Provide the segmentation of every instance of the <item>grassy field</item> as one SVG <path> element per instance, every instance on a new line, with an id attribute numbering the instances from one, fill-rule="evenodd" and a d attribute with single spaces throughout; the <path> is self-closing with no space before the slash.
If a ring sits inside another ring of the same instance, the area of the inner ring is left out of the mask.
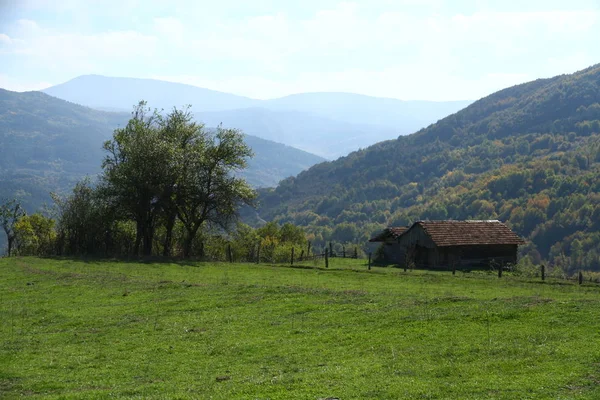
<path id="1" fill-rule="evenodd" d="M 329 269 L 241 264 L 92 262 L 27 258 L 0 259 L 0 399 L 24 397 L 66 399 L 92 398 L 271 399 L 447 399 L 600 399 L 600 289 L 597 285 L 527 280 L 476 273 L 408 272 L 390 268 L 374 268 L 369 272 L 360 260 L 333 260 Z"/>

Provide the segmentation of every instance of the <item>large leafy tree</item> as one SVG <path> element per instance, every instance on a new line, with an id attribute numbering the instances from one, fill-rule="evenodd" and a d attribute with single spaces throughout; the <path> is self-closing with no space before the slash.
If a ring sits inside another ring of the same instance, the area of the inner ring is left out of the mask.
<path id="1" fill-rule="evenodd" d="M 134 220 L 136 224 L 136 239 L 133 251 L 138 255 L 141 243 L 143 255 L 151 255 L 155 229 L 160 211 L 159 197 L 170 174 L 170 168 L 172 152 L 168 142 L 161 137 L 160 117 L 156 111 L 152 112 L 146 107 L 146 103 L 142 101 L 135 107 L 131 118 L 125 127 L 115 130 L 112 140 L 105 142 L 104 147 L 107 153 L 102 166 L 104 171 L 102 190 L 106 197 L 122 217 Z"/>
<path id="2" fill-rule="evenodd" d="M 256 195 L 244 179 L 236 177 L 235 173 L 247 166 L 247 159 L 253 155 L 250 148 L 245 144 L 242 133 L 236 130 L 219 127 L 214 131 L 206 130 L 203 125 L 195 123 L 189 108 L 179 109 L 175 108 L 166 115 L 148 109 L 145 102 L 140 102 L 135 109 L 127 126 L 116 130 L 112 140 L 106 142 L 104 147 L 107 152 L 103 165 L 104 173 L 100 190 L 116 212 L 117 218 L 134 220 L 136 224 L 136 236 L 134 251 L 137 255 L 141 244 L 143 255 L 151 255 L 155 230 L 160 223 L 165 229 L 163 244 L 163 255 L 170 256 L 173 230 L 178 219 L 184 228 L 183 254 L 190 257 L 194 239 L 203 225 L 210 224 L 227 229 L 236 217 L 238 208 L 242 204 L 251 204 Z"/>
<path id="3" fill-rule="evenodd" d="M 162 221 L 166 232 L 163 243 L 163 256 L 171 256 L 174 227 L 176 223 L 178 211 L 178 200 L 180 196 L 179 190 L 181 187 L 182 177 L 191 154 L 197 146 L 203 146 L 203 125 L 194 122 L 189 106 L 183 109 L 174 108 L 166 117 L 159 116 L 160 135 L 161 139 L 168 144 L 168 165 L 165 165 L 164 176 L 157 197 L 159 206 L 162 212 Z"/>
<path id="4" fill-rule="evenodd" d="M 4 201 L 0 206 L 0 223 L 7 237 L 7 254 L 10 258 L 16 236 L 15 227 L 20 218 L 21 218 L 27 214 L 16 199 Z"/>
<path id="5" fill-rule="evenodd" d="M 215 225 L 226 230 L 237 216 L 237 211 L 240 205 L 245 204 L 251 205 L 256 197 L 255 193 L 244 179 L 236 177 L 235 172 L 247 167 L 247 159 L 252 156 L 252 150 L 245 144 L 242 133 L 237 130 L 218 127 L 213 133 L 200 129 L 194 139 L 182 154 L 182 168 L 177 193 L 177 214 L 185 229 L 185 236 L 183 246 L 184 258 L 191 254 L 193 241 L 201 227 L 206 224 Z"/>

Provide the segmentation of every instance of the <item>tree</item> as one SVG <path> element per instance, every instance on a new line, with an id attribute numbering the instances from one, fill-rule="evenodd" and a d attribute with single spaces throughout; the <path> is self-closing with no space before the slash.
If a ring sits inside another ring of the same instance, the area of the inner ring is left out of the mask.
<path id="1" fill-rule="evenodd" d="M 17 200 L 13 199 L 14 200 L 9 200 L 0 205 L 0 223 L 2 226 L 7 237 L 7 254 L 10 258 L 16 236 L 15 233 L 15 225 L 19 220 L 21 218 L 26 215 L 20 204 Z"/>
<path id="2" fill-rule="evenodd" d="M 136 221 L 136 233 L 134 253 L 138 255 L 141 244 L 143 255 L 151 255 L 154 238 L 157 227 L 165 228 L 162 240 L 164 256 L 170 256 L 173 238 L 173 230 L 178 218 L 184 230 L 183 249 L 184 256 L 190 257 L 194 239 L 201 227 L 208 223 L 226 229 L 236 219 L 238 207 L 242 204 L 251 204 L 255 197 L 255 193 L 244 180 L 234 174 L 247 166 L 247 160 L 252 154 L 239 131 L 220 127 L 213 132 L 205 130 L 203 125 L 195 123 L 188 107 L 181 109 L 174 108 L 169 114 L 162 115 L 155 110 L 152 114 L 143 101 L 136 106 L 129 122 L 125 128 L 115 130 L 112 140 L 106 142 L 103 147 L 108 153 L 103 163 L 104 174 L 100 190 L 115 212 L 116 219 Z"/>
<path id="3" fill-rule="evenodd" d="M 183 246 L 183 255 L 188 258 L 191 254 L 193 241 L 199 229 L 206 223 L 225 229 L 236 219 L 238 207 L 242 204 L 252 205 L 256 194 L 244 179 L 236 177 L 234 173 L 246 167 L 248 158 L 252 156 L 252 151 L 245 143 L 242 135 L 238 130 L 218 127 L 214 133 L 206 132 L 199 126 L 194 137 L 182 153 L 182 169 L 176 193 L 177 203 L 177 214 L 185 229 L 185 234 Z"/>
<path id="4" fill-rule="evenodd" d="M 88 177 L 76 184 L 70 195 L 63 198 L 51 193 L 56 207 L 57 233 L 56 246 L 58 254 L 97 254 L 102 246 L 107 253 L 112 246 L 113 242 L 115 219 L 115 211 L 107 203 L 105 197 L 98 188 L 93 187 Z"/>
<path id="5" fill-rule="evenodd" d="M 304 246 L 306 243 L 306 236 L 304 230 L 300 227 L 294 225 L 290 223 L 286 223 L 279 229 L 279 235 L 281 242 L 286 242 L 297 245 Z"/>
<path id="6" fill-rule="evenodd" d="M 16 249 L 20 255 L 37 255 L 35 256 L 50 254 L 52 251 L 54 242 L 56 235 L 54 228 L 55 222 L 52 218 L 45 216 L 40 213 L 24 216 L 17 221 L 14 226 Z"/>
<path id="7" fill-rule="evenodd" d="M 163 243 L 163 256 L 170 256 L 173 238 L 173 232 L 178 214 L 177 191 L 181 184 L 180 180 L 187 164 L 187 155 L 202 138 L 203 132 L 203 125 L 194 122 L 189 106 L 180 110 L 175 108 L 164 118 L 159 116 L 158 123 L 160 127 L 160 138 L 168 144 L 170 157 L 164 171 L 165 175 L 158 193 L 158 204 L 162 212 L 165 231 L 165 237 Z"/>
<path id="8" fill-rule="evenodd" d="M 104 171 L 102 186 L 102 191 L 112 204 L 124 217 L 133 219 L 136 224 L 136 237 L 134 247 L 134 253 L 139 254 L 140 244 L 143 244 L 143 255 L 151 255 L 155 226 L 160 210 L 159 197 L 171 175 L 171 169 L 172 149 L 160 134 L 160 117 L 156 111 L 151 113 L 145 102 L 141 101 L 134 109 L 132 117 L 124 128 L 115 130 L 112 140 L 105 142 L 104 149 L 109 154 L 105 157 L 102 167 Z"/>

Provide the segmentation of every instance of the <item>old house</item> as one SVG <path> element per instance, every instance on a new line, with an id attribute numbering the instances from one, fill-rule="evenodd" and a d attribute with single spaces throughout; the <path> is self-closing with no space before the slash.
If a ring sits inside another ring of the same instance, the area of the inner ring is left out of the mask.
<path id="1" fill-rule="evenodd" d="M 392 227 L 386 228 L 383 232 L 369 240 L 370 243 L 381 243 L 383 247 L 384 257 L 387 262 L 399 264 L 403 262 L 405 257 L 405 250 L 399 245 L 398 238 L 410 227 L 406 226 L 407 227 Z"/>
<path id="2" fill-rule="evenodd" d="M 411 264 L 419 268 L 440 268 L 483 267 L 493 265 L 504 265 L 517 262 L 518 245 L 523 244 L 523 240 L 502 222 L 495 220 L 483 220 L 461 221 L 450 220 L 446 221 L 418 221 L 398 235 L 392 244 L 390 252 L 394 256 L 388 260 L 402 266 Z"/>

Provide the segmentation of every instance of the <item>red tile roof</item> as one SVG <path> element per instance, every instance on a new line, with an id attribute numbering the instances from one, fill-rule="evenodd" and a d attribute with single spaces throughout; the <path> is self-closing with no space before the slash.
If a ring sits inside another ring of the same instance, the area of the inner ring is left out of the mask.
<path id="1" fill-rule="evenodd" d="M 410 228 L 408 227 L 388 227 L 381 233 L 377 235 L 373 238 L 368 241 L 371 242 L 382 242 L 387 241 L 385 240 L 389 238 L 393 239 L 396 239 L 402 234 Z"/>
<path id="2" fill-rule="evenodd" d="M 496 220 L 472 220 L 462 221 L 448 220 L 446 221 L 419 221 L 412 225 L 420 225 L 431 238 L 436 245 L 440 247 L 450 246 L 471 245 L 517 245 L 524 244 L 524 241 L 514 232 L 503 223 Z"/>

